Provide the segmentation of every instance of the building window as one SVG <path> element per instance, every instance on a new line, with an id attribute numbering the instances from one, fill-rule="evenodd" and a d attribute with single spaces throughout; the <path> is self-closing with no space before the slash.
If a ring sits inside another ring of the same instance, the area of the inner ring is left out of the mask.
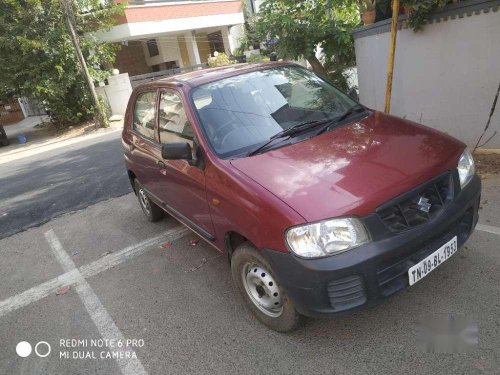
<path id="1" fill-rule="evenodd" d="M 150 58 L 151 57 L 157 56 L 159 55 L 159 51 L 158 47 L 157 42 L 155 39 L 151 39 L 147 41 L 147 45 Z"/>

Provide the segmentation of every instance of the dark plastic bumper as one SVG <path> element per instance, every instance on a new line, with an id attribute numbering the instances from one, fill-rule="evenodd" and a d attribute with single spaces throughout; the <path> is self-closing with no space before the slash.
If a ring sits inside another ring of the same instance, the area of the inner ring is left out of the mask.
<path id="1" fill-rule="evenodd" d="M 409 286 L 407 270 L 457 235 L 458 247 L 462 247 L 474 229 L 478 218 L 478 210 L 481 191 L 481 181 L 476 175 L 439 217 L 428 223 L 399 234 L 388 233 L 380 219 L 375 213 L 363 219 L 372 234 L 373 242 L 355 249 L 330 257 L 318 259 L 302 259 L 291 254 L 265 249 L 262 254 L 268 259 L 290 298 L 294 301 L 298 312 L 308 316 L 319 316 L 332 315 L 356 308 L 371 306 Z"/>

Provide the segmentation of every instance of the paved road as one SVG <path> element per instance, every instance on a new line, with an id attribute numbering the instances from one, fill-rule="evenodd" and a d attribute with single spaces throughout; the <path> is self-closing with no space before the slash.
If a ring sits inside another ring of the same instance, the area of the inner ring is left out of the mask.
<path id="1" fill-rule="evenodd" d="M 0 239 L 30 227 L 38 225 L 66 212 L 81 209 L 97 202 L 122 195 L 131 191 L 124 167 L 120 139 L 120 132 L 114 132 L 95 138 L 7 163 L 0 165 Z"/>

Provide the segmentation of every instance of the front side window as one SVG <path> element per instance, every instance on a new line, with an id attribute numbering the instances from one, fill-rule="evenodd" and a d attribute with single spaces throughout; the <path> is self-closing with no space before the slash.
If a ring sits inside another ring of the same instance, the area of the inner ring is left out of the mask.
<path id="1" fill-rule="evenodd" d="M 150 139 L 154 139 L 155 116 L 155 112 L 156 92 L 154 91 L 141 92 L 137 97 L 134 109 L 133 118 L 133 129 L 146 138 Z"/>
<path id="2" fill-rule="evenodd" d="M 178 94 L 170 91 L 161 92 L 159 107 L 159 113 L 158 117 L 159 123 L 159 133 L 160 143 L 164 144 L 168 143 L 187 142 L 193 149 L 194 135 L 192 127 L 187 118 L 181 98 Z"/>
<path id="3" fill-rule="evenodd" d="M 268 140 L 274 135 L 288 128 L 308 122 L 332 120 L 340 116 L 352 107 L 358 104 L 330 84 L 304 68 L 296 66 L 281 67 L 247 73 L 202 85 L 193 90 L 192 98 L 207 137 L 213 148 L 220 157 L 229 157 L 243 154 Z"/>

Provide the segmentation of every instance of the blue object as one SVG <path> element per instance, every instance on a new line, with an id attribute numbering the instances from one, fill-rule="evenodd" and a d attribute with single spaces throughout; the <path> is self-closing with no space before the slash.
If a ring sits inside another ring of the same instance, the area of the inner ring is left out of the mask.
<path id="1" fill-rule="evenodd" d="M 20 144 L 23 144 L 27 142 L 27 139 L 25 135 L 23 134 L 19 135 L 18 134 L 17 138 Z"/>

